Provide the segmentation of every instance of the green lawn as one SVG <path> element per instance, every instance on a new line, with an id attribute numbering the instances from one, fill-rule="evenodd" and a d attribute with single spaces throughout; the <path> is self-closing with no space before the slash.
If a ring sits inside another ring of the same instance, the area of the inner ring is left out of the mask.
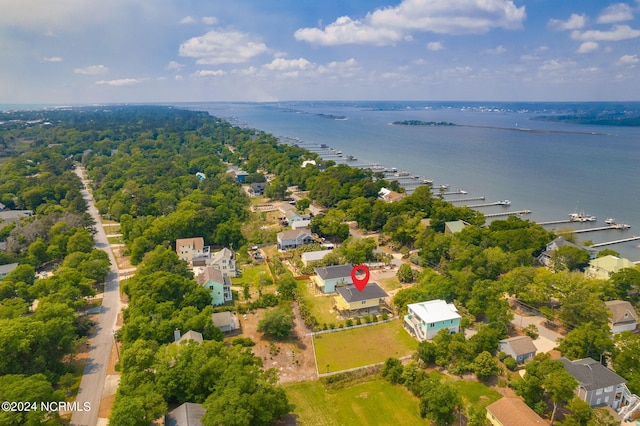
<path id="1" fill-rule="evenodd" d="M 389 278 L 378 280 L 378 282 L 384 290 L 388 292 L 389 291 L 397 289 L 402 287 L 402 286 L 397 277 L 392 277 L 390 278 Z"/>
<path id="2" fill-rule="evenodd" d="M 238 278 L 231 277 L 232 285 L 237 285 L 241 286 L 247 282 L 252 288 L 256 288 L 259 282 L 259 278 L 263 273 L 266 277 L 270 277 L 267 270 L 263 262 L 262 264 L 251 266 L 243 266 L 241 270 L 242 276 Z"/>
<path id="3" fill-rule="evenodd" d="M 300 424 L 307 425 L 406 425 L 425 424 L 425 420 L 421 419 L 419 413 L 419 401 L 402 386 L 398 385 L 393 385 L 383 380 L 374 380 L 337 390 L 328 390 L 318 381 L 299 383 L 284 386 L 290 403 L 295 406 L 294 412 Z"/>
<path id="4" fill-rule="evenodd" d="M 496 401 L 502 397 L 500 393 L 479 382 L 458 380 L 460 381 L 452 381 L 453 386 L 457 389 L 464 401 L 466 406 L 472 406 L 476 408 L 484 409 L 488 405 Z"/>
<path id="5" fill-rule="evenodd" d="M 333 372 L 383 362 L 390 357 L 402 357 L 410 354 L 417 349 L 418 342 L 403 329 L 400 321 L 390 321 L 390 322 L 364 327 L 351 329 L 330 333 L 321 334 L 314 336 L 314 341 L 317 363 L 320 373 Z"/>
<path id="6" fill-rule="evenodd" d="M 298 288 L 301 296 L 305 301 L 306 304 L 318 321 L 320 328 L 325 324 L 333 323 L 337 326 L 340 322 L 344 324 L 344 320 L 340 319 L 337 313 L 330 312 L 335 302 L 335 294 L 327 295 L 315 296 L 311 287 L 310 288 L 308 280 L 298 281 Z"/>

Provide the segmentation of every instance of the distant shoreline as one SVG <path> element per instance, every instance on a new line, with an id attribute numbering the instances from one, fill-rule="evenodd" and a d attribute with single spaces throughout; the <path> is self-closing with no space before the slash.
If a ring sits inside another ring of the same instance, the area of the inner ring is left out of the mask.
<path id="1" fill-rule="evenodd" d="M 511 131 L 534 133 L 572 134 L 589 135 L 597 135 L 604 136 L 611 135 L 608 133 L 589 132 L 575 131 L 551 130 L 547 129 L 534 129 L 514 127 L 515 128 L 494 126 L 474 125 L 458 124 L 447 122 L 427 122 L 416 120 L 407 120 L 405 121 L 397 121 L 390 123 L 391 125 L 410 126 L 441 127 L 459 127 L 478 128 Z"/>

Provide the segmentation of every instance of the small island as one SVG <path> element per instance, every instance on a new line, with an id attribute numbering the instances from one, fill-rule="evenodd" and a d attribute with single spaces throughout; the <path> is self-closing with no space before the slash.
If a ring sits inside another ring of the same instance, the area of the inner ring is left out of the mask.
<path id="1" fill-rule="evenodd" d="M 320 116 L 319 117 L 336 120 L 347 120 L 348 118 L 348 117 L 340 115 L 326 114 L 321 113 L 316 115 Z"/>
<path id="2" fill-rule="evenodd" d="M 396 125 L 419 126 L 456 126 L 456 123 L 446 122 L 423 121 L 419 120 L 405 120 L 401 121 L 395 121 L 391 124 Z"/>

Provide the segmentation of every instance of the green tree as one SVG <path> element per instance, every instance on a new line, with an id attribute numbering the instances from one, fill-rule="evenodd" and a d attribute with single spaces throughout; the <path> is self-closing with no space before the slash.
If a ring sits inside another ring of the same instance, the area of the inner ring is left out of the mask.
<path id="1" fill-rule="evenodd" d="M 555 368 L 552 374 L 547 374 L 543 379 L 542 383 L 546 393 L 553 403 L 553 411 L 552 411 L 550 423 L 553 424 L 557 410 L 558 404 L 571 399 L 578 384 L 575 378 L 563 368 Z"/>
<path id="2" fill-rule="evenodd" d="M 410 265 L 406 263 L 403 263 L 398 270 L 397 274 L 398 280 L 402 283 L 408 283 L 413 281 L 414 279 L 414 272 Z"/>
<path id="3" fill-rule="evenodd" d="M 402 382 L 403 371 L 403 367 L 402 363 L 399 359 L 391 357 L 386 360 L 383 367 L 382 372 L 382 376 L 389 380 L 392 384 L 396 384 Z"/>
<path id="4" fill-rule="evenodd" d="M 484 351 L 477 355 L 473 363 L 473 369 L 475 373 L 480 380 L 485 380 L 492 376 L 501 374 L 502 371 L 497 360 L 488 351 Z"/>
<path id="5" fill-rule="evenodd" d="M 277 287 L 278 293 L 282 299 L 287 300 L 293 300 L 297 287 L 297 283 L 293 276 L 289 274 L 285 274 L 278 282 Z"/>
<path id="6" fill-rule="evenodd" d="M 91 252 L 94 246 L 93 238 L 89 232 L 85 229 L 78 229 L 73 235 L 68 238 L 66 249 L 67 253 L 82 252 L 87 253 Z"/>
<path id="7" fill-rule="evenodd" d="M 279 339 L 284 339 L 288 337 L 294 326 L 294 320 L 293 315 L 288 307 L 282 307 L 266 312 L 263 318 L 259 321 L 257 330 L 263 333 L 267 336 Z"/>
<path id="8" fill-rule="evenodd" d="M 553 252 L 551 258 L 554 272 L 566 270 L 569 271 L 573 271 L 581 269 L 588 265 L 589 259 L 589 254 L 586 250 L 570 246 L 562 246 Z"/>
<path id="9" fill-rule="evenodd" d="M 605 364 L 607 360 L 614 348 L 614 344 L 610 337 L 610 331 L 607 326 L 603 326 L 591 323 L 586 323 L 577 327 L 568 333 L 564 339 L 562 340 L 557 348 L 564 356 L 570 359 L 580 359 L 589 357 Z"/>
<path id="10" fill-rule="evenodd" d="M 627 386 L 634 394 L 640 394 L 640 357 L 637 356 L 640 354 L 640 336 L 629 331 L 625 331 L 615 336 L 615 344 L 612 356 L 612 365 L 615 371 L 628 380 Z"/>
<path id="11" fill-rule="evenodd" d="M 438 426 L 451 424 L 454 420 L 457 412 L 461 409 L 462 401 L 457 391 L 451 384 L 432 379 L 428 379 L 422 382 L 422 391 L 420 397 L 420 413 L 423 418 L 427 417 L 433 420 Z"/>

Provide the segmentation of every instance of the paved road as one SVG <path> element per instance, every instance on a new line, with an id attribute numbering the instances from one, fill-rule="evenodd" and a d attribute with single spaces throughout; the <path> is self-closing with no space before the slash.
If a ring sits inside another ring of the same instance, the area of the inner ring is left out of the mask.
<path id="1" fill-rule="evenodd" d="M 114 338 L 113 334 L 120 307 L 118 270 L 116 261 L 110 248 L 103 228 L 100 223 L 100 218 L 90 193 L 86 190 L 82 190 L 82 194 L 88 206 L 88 211 L 97 223 L 95 237 L 96 247 L 105 251 L 109 256 L 111 263 L 111 268 L 106 281 L 102 306 L 99 316 L 95 334 L 90 341 L 91 346 L 87 361 L 76 400 L 81 407 L 84 402 L 90 402 L 90 411 L 77 411 L 72 414 L 71 425 L 80 426 L 95 426 L 98 422 L 98 414 L 104 386 L 108 363 Z M 87 187 L 80 168 L 76 168 L 75 172 L 79 175 Z"/>

